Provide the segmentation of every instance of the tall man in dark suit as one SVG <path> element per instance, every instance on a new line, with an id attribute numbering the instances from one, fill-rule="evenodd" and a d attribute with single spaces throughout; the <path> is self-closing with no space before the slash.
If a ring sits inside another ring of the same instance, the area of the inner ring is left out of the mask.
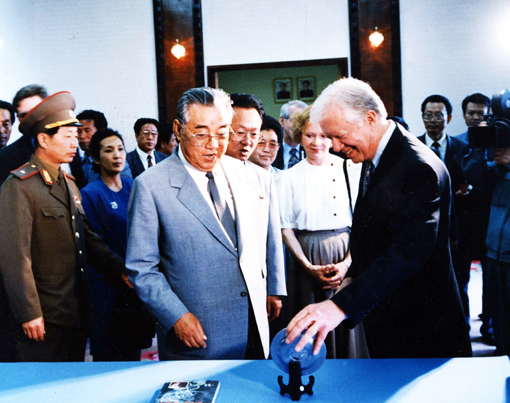
<path id="1" fill-rule="evenodd" d="M 159 132 L 159 123 L 157 120 L 149 118 L 140 118 L 135 123 L 134 128 L 137 144 L 137 148 L 131 152 L 127 154 L 126 159 L 130 166 L 133 179 L 135 178 L 147 169 L 155 165 L 169 156 L 155 150 L 157 143 Z"/>
<path id="2" fill-rule="evenodd" d="M 421 107 L 423 121 L 427 132 L 418 138 L 432 150 L 444 163 L 450 176 L 453 201 L 451 216 L 451 241 L 453 265 L 459 287 L 460 294 L 467 323 L 469 324 L 469 302 L 467 290 L 470 275 L 471 255 L 469 248 L 469 229 L 471 221 L 467 213 L 469 197 L 468 184 L 465 179 L 460 165 L 462 157 L 468 152 L 467 144 L 455 137 L 449 136 L 446 132 L 447 125 L 451 121 L 453 108 L 449 100 L 441 95 L 431 95 L 424 100 Z"/>
<path id="3" fill-rule="evenodd" d="M 489 220 L 492 192 L 478 187 L 473 187 L 463 201 L 465 216 L 463 220 L 466 224 L 464 231 L 467 241 L 465 247 L 467 257 L 471 260 L 477 260 L 481 261 L 482 271 L 483 290 L 482 297 L 482 311 L 479 315 L 482 322 L 480 332 L 484 341 L 488 344 L 494 344 L 494 339 L 492 325 L 492 317 L 490 305 L 490 299 L 492 295 L 488 288 L 489 279 L 488 274 L 488 267 L 486 241 Z M 480 93 L 475 93 L 466 97 L 462 102 L 463 117 L 467 127 L 478 127 L 485 120 L 484 115 L 488 115 L 491 99 L 485 95 Z M 468 130 L 455 137 L 467 143 L 468 143 Z M 487 150 L 487 157 L 488 161 L 494 161 L 494 150 Z"/>
<path id="4" fill-rule="evenodd" d="M 61 163 L 72 161 L 77 149 L 77 120 L 73 112 L 76 103 L 69 92 L 61 92 L 48 97 L 29 112 L 20 124 L 20 130 L 24 135 L 35 137 L 35 152 L 26 164 L 20 167 L 9 176 L 0 189 L 0 223 L 0 277 L 5 288 L 10 309 L 21 332 L 15 343 L 18 361 L 83 361 L 90 309 L 89 288 L 85 256 L 107 276 L 118 281 L 124 276 L 125 283 L 129 283 L 125 274 L 123 261 L 107 248 L 105 242 L 92 232 L 81 205 L 80 193 L 72 177 L 61 169 Z"/>
<path id="5" fill-rule="evenodd" d="M 284 136 L 282 145 L 279 149 L 275 160 L 272 165 L 279 169 L 288 169 L 306 157 L 306 154 L 303 147 L 299 144 L 294 143 L 293 140 L 292 127 L 295 113 L 305 109 L 308 105 L 302 101 L 294 100 L 283 105 L 281 108 L 279 120 L 284 130 Z"/>
<path id="6" fill-rule="evenodd" d="M 325 134 L 332 138 L 334 151 L 341 151 L 355 162 L 364 162 L 364 172 L 353 219 L 350 246 L 353 261 L 346 276 L 355 279 L 330 300 L 308 306 L 298 313 L 289 324 L 287 342 L 293 341 L 304 329 L 309 329 L 295 349 L 299 350 L 318 332 L 313 352 L 318 352 L 328 332 L 344 321 L 351 326 L 363 321 L 370 355 L 374 358 L 402 358 L 471 356 L 471 346 L 450 257 L 449 234 L 451 194 L 448 175 L 444 165 L 429 148 L 392 121 L 386 120 L 387 113 L 381 100 L 368 84 L 347 77 L 336 82 L 325 89 L 316 102 L 311 119 L 320 123 Z"/>

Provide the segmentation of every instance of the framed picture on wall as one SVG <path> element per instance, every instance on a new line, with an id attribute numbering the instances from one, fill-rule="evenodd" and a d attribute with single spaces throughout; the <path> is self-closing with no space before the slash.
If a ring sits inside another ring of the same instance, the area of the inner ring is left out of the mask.
<path id="1" fill-rule="evenodd" d="M 299 99 L 305 101 L 312 101 L 316 99 L 315 77 L 311 76 L 309 77 L 302 77 L 298 78 L 298 87 Z"/>
<path id="2" fill-rule="evenodd" d="M 275 102 L 280 103 L 284 103 L 290 101 L 292 98 L 292 78 L 278 78 L 274 80 L 274 88 Z"/>

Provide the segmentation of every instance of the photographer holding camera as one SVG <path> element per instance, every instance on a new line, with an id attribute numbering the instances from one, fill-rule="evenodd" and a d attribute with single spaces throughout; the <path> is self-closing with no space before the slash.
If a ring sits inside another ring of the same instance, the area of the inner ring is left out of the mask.
<path id="1" fill-rule="evenodd" d="M 489 223 L 486 241 L 487 250 L 490 303 L 490 310 L 493 316 L 493 327 L 497 355 L 510 355 L 510 349 L 510 90 L 505 90 L 493 97 L 491 104 L 493 115 L 489 116 L 487 126 L 471 127 L 468 131 L 469 144 L 472 149 L 463 159 L 461 163 L 464 174 L 469 182 L 475 187 L 492 193 Z M 486 154 L 494 149 L 494 161 L 489 161 Z"/>

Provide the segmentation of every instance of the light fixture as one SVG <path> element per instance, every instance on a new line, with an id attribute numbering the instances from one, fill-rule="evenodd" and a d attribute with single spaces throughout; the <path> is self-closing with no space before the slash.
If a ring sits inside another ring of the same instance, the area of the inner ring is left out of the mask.
<path id="1" fill-rule="evenodd" d="M 180 44 L 178 39 L 176 39 L 176 43 L 171 49 L 171 53 L 178 59 L 179 59 L 185 55 L 186 51 L 183 45 Z"/>
<path id="2" fill-rule="evenodd" d="M 379 47 L 384 40 L 384 36 L 379 32 L 377 27 L 376 26 L 374 32 L 371 33 L 369 37 L 369 40 L 374 47 Z"/>

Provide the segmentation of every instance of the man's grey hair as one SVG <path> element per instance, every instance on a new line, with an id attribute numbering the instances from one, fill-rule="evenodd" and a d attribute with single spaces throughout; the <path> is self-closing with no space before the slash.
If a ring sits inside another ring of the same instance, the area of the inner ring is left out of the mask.
<path id="1" fill-rule="evenodd" d="M 346 120 L 352 123 L 359 123 L 364 120 L 368 111 L 373 110 L 381 119 L 386 119 L 387 115 L 386 109 L 381 99 L 370 86 L 370 85 L 360 80 L 353 78 L 343 78 L 329 85 L 320 95 L 315 102 L 311 114 L 311 120 L 317 122 L 321 121 L 325 112 L 331 105 L 336 106 L 343 110 Z"/>
<path id="2" fill-rule="evenodd" d="M 189 120 L 189 108 L 191 105 L 216 106 L 224 105 L 229 112 L 231 117 L 233 116 L 232 102 L 229 95 L 224 90 L 207 87 L 202 87 L 198 88 L 193 88 L 185 92 L 180 98 L 178 103 L 176 119 L 182 123 L 187 124 Z"/>
<path id="3" fill-rule="evenodd" d="M 280 118 L 284 118 L 282 119 L 287 120 L 291 117 L 290 116 L 291 109 L 295 109 L 302 110 L 307 108 L 308 106 L 305 102 L 298 100 L 293 100 L 286 103 L 281 107 L 280 114 Z"/>

